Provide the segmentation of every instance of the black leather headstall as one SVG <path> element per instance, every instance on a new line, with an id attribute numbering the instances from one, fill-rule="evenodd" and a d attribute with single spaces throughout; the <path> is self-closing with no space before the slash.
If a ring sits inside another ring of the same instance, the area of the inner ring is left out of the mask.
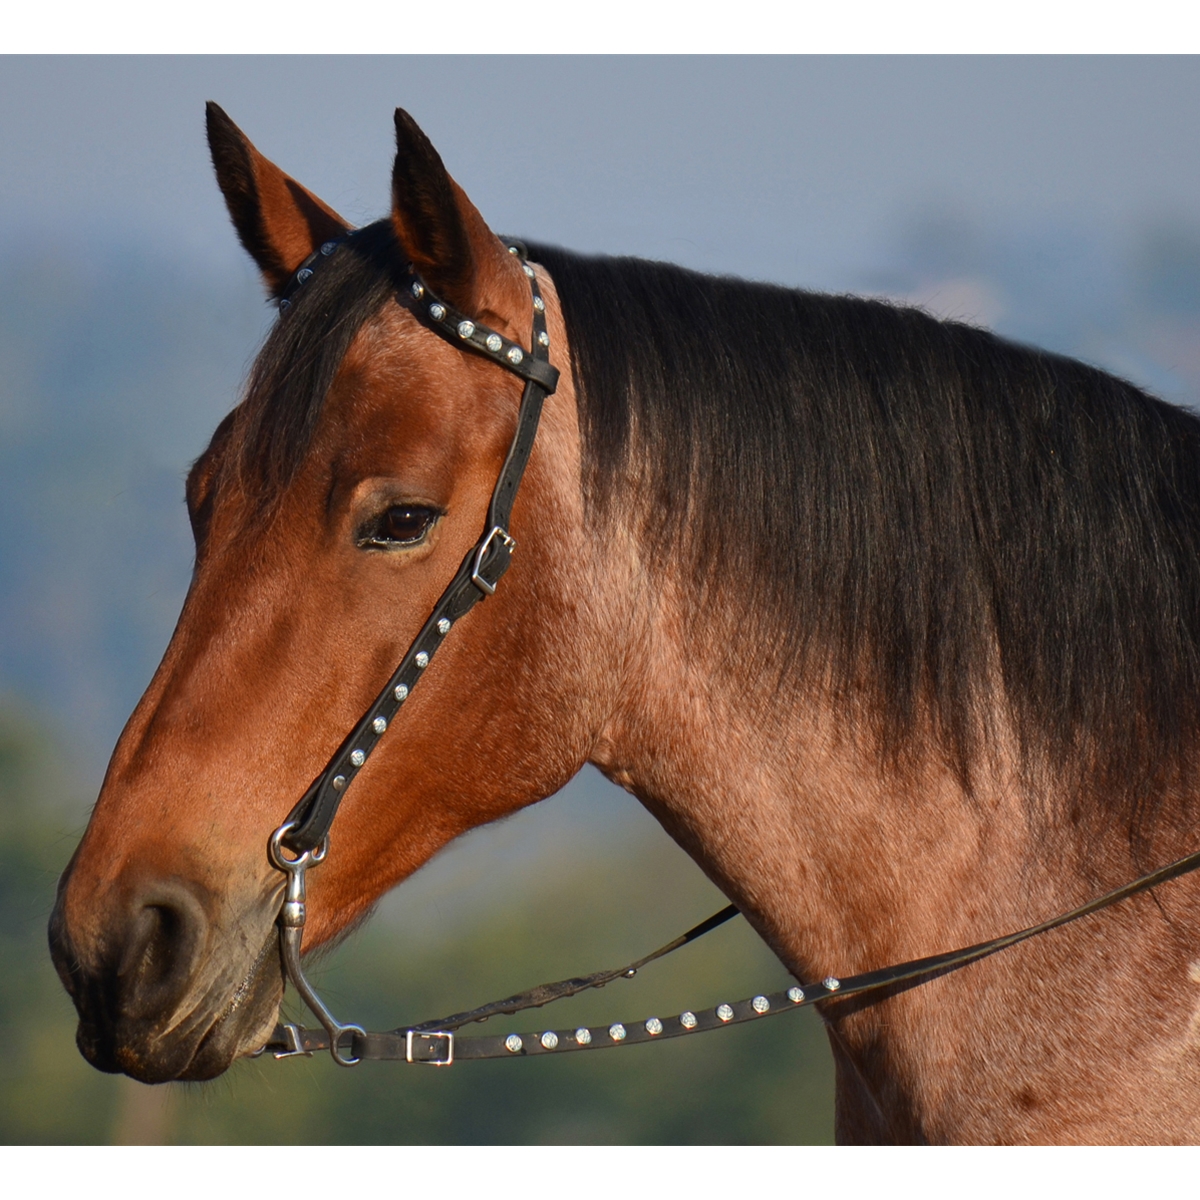
<path id="1" fill-rule="evenodd" d="M 469 552 L 384 688 L 291 812 L 281 844 L 296 854 L 317 849 L 326 837 L 345 794 L 421 678 L 453 625 L 481 600 L 493 593 L 509 566 L 516 543 L 509 532 L 512 507 L 535 440 L 544 399 L 555 391 L 560 373 L 549 362 L 549 340 L 544 305 L 535 274 L 520 243 L 512 243 L 509 251 L 520 260 L 530 285 L 533 300 L 532 345 L 529 351 L 463 314 L 433 294 L 409 264 L 401 292 L 407 306 L 425 326 L 455 346 L 488 359 L 525 381 L 515 433 L 492 495 L 482 535 Z M 339 243 L 327 243 L 301 266 L 280 302 L 282 307 L 311 276 L 321 256 L 328 256 Z"/>

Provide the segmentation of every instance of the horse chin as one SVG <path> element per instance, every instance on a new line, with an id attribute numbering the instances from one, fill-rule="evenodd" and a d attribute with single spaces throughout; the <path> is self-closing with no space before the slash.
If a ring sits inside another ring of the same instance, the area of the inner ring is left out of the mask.
<path id="1" fill-rule="evenodd" d="M 221 1006 L 206 1001 L 217 989 L 208 989 L 204 1001 L 181 1018 L 173 1017 L 166 1028 L 148 1022 L 124 1020 L 104 1032 L 84 1016 L 80 1018 L 76 1039 L 80 1052 L 91 1065 L 107 1073 L 124 1073 L 141 1082 L 151 1084 L 179 1081 L 200 1082 L 222 1075 L 236 1059 L 253 1055 L 266 1043 L 274 1027 L 284 990 L 284 978 L 277 950 L 277 938 L 274 930 L 243 980 Z"/>

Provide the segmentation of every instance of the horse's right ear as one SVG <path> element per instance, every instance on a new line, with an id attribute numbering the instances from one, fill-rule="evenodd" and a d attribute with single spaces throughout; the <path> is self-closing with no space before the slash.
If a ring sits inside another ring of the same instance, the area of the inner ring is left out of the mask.
<path id="1" fill-rule="evenodd" d="M 206 106 L 208 140 L 217 179 L 242 244 L 256 262 L 271 293 L 278 296 L 303 261 L 324 242 L 341 237 L 350 227 L 337 213 L 260 154 L 242 132 L 219 106 L 210 101 Z"/>

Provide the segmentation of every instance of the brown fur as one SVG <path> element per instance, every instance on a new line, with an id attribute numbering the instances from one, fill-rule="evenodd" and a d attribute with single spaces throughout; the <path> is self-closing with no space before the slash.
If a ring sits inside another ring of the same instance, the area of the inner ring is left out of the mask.
<path id="1" fill-rule="evenodd" d="M 309 948 L 336 935 L 458 834 L 550 795 L 589 760 L 636 795 L 735 903 L 798 979 L 851 973 L 984 940 L 1071 907 L 1138 872 L 1125 837 L 1073 825 L 1063 796 L 1031 808 L 1017 753 L 1000 738 L 971 794 L 936 754 L 883 765 L 862 736 L 853 738 L 817 683 L 785 691 L 746 684 L 736 657 L 754 637 L 688 621 L 688 570 L 646 572 L 637 531 L 611 510 L 597 529 L 584 523 L 579 425 L 566 338 L 552 279 L 541 273 L 560 388 L 550 399 L 512 522 L 518 553 L 499 593 L 462 622 L 345 800 L 326 863 L 310 875 Z M 488 498 L 514 427 L 520 382 L 444 343 L 392 303 L 353 340 L 301 468 L 271 509 L 254 504 L 225 465 L 230 426 L 222 426 L 188 483 L 198 542 L 196 574 L 170 648 L 120 740 L 88 831 L 62 884 L 54 931 L 59 968 L 81 1007 L 81 1048 L 101 1065 L 147 1079 L 211 1077 L 264 1042 L 283 990 L 272 941 L 282 878 L 266 864 L 266 840 L 385 680 L 482 526 Z M 1200 989 L 1193 978 L 1200 884 L 1185 879 L 963 970 L 876 1002 L 832 1002 L 824 1008 L 838 1070 L 837 1127 L 843 1141 L 1066 1142 L 1193 1142 L 1200 1133 Z M 428 196 L 453 197 L 453 212 L 398 198 L 393 218 L 406 247 L 452 247 L 440 281 L 462 306 L 528 342 L 529 294 L 517 267 L 421 141 L 398 117 L 401 157 L 397 190 L 423 178 Z M 281 173 L 245 143 L 251 173 L 218 172 L 240 232 L 272 287 L 323 238 Z M 366 554 L 354 544 L 356 521 L 390 497 L 420 500 L 446 510 L 427 546 L 397 553 Z M 159 989 L 128 988 L 105 1008 L 93 998 L 96 979 L 141 978 L 131 945 L 169 956 Z M 195 944 L 134 937 L 153 908 L 181 912 L 198 932 Z M 1144 852 L 1156 864 L 1194 848 L 1167 806 Z"/>

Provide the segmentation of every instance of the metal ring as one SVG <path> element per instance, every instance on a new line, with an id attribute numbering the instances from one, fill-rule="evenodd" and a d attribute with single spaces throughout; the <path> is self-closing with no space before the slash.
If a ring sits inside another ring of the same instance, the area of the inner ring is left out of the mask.
<path id="1" fill-rule="evenodd" d="M 361 1061 L 360 1057 L 343 1057 L 340 1050 L 340 1041 L 344 1035 L 350 1034 L 352 1038 L 356 1034 L 365 1039 L 366 1035 L 365 1030 L 356 1025 L 337 1026 L 336 1033 L 330 1030 L 330 1050 L 333 1058 L 338 1065 L 347 1067 L 355 1065 Z"/>
<path id="2" fill-rule="evenodd" d="M 282 839 L 299 826 L 297 822 L 289 821 L 282 825 L 271 834 L 268 843 L 268 856 L 271 863 L 275 868 L 286 873 L 318 864 L 323 861 L 328 851 L 329 843 L 328 834 L 316 848 L 303 851 L 294 858 L 286 857 Z"/>

